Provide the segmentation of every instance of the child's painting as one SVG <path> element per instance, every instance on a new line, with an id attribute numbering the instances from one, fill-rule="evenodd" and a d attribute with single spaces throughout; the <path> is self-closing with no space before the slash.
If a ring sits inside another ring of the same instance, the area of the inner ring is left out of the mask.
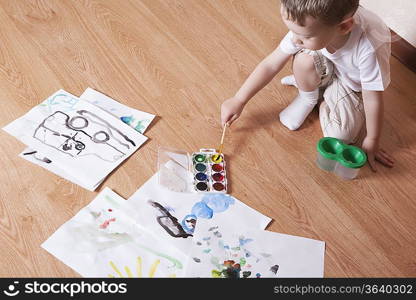
<path id="1" fill-rule="evenodd" d="M 167 242 L 187 254 L 192 243 L 192 238 L 195 229 L 198 225 L 199 220 L 204 219 L 214 223 L 221 220 L 237 224 L 244 224 L 260 230 L 265 228 L 271 219 L 254 210 L 230 195 L 219 193 L 184 193 L 172 191 L 163 187 L 158 184 L 158 173 L 157 173 L 131 196 L 128 201 L 133 210 L 137 211 L 137 220 L 139 224 Z"/>
<path id="2" fill-rule="evenodd" d="M 48 240 L 43 243 L 42 247 L 84 277 L 179 277 L 183 275 L 186 256 L 165 242 L 158 239 L 137 224 L 137 219 L 128 202 L 106 187 L 92 202 L 71 219 L 60 227 Z"/>
<path id="3" fill-rule="evenodd" d="M 110 113 L 139 132 L 143 134 L 152 121 L 155 117 L 155 115 L 132 108 L 122 104 L 107 96 L 91 88 L 87 88 L 84 93 L 79 97 L 97 106 Z"/>
<path id="4" fill-rule="evenodd" d="M 75 178 L 85 186 L 92 190 L 115 168 L 134 152 L 145 142 L 147 138 L 132 128 L 121 122 L 116 118 L 103 110 L 62 90 L 61 89 L 43 102 L 36 106 L 23 116 L 6 126 L 3 129 L 33 149 L 27 152 L 37 151 L 37 157 L 53 163 L 58 169 L 62 169 L 70 177 Z"/>
<path id="5" fill-rule="evenodd" d="M 194 231 L 193 245 L 185 272 L 188 277 L 196 277 L 232 278 L 289 277 L 323 277 L 325 242 L 266 231 L 257 230 L 251 227 L 245 227 L 233 222 L 208 222 L 202 219 Z"/>
<path id="6" fill-rule="evenodd" d="M 19 154 L 19 158 L 20 157 L 49 171 L 63 178 L 84 188 L 90 191 L 94 191 L 102 182 L 106 178 L 104 178 L 93 185 L 89 184 L 89 185 L 84 182 L 75 176 L 72 176 L 61 168 L 54 162 L 37 151 L 28 147 L 24 151 Z"/>

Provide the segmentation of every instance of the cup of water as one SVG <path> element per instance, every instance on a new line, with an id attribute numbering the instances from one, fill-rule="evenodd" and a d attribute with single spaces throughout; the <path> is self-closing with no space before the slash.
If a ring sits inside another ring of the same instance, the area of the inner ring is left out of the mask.
<path id="1" fill-rule="evenodd" d="M 355 146 L 345 144 L 341 140 L 330 137 L 324 137 L 319 140 L 317 144 L 317 166 L 323 170 L 333 172 L 343 179 L 353 179 L 358 176 L 359 171 L 362 166 L 364 166 L 367 160 L 367 156 L 363 150 Z"/>

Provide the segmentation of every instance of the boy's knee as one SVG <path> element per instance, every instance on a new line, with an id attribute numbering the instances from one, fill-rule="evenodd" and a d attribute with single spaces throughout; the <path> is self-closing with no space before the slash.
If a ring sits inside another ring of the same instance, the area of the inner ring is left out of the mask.
<path id="1" fill-rule="evenodd" d="M 320 77 L 317 73 L 313 56 L 307 53 L 302 52 L 295 55 L 293 63 L 293 71 L 296 81 L 299 86 L 300 90 L 312 90 L 318 87 L 320 83 Z"/>
<path id="2" fill-rule="evenodd" d="M 336 125 L 337 124 L 328 124 L 330 125 L 325 127 L 327 128 L 323 128 L 323 136 L 326 137 L 331 137 L 336 138 L 342 141 L 347 144 L 350 144 L 354 142 L 356 138 L 356 133 L 352 132 L 351 131 Z"/>
<path id="3" fill-rule="evenodd" d="M 294 72 L 297 71 L 303 72 L 307 72 L 316 71 L 315 66 L 314 60 L 313 56 L 307 53 L 303 52 L 299 53 L 294 56 L 293 65 Z"/>

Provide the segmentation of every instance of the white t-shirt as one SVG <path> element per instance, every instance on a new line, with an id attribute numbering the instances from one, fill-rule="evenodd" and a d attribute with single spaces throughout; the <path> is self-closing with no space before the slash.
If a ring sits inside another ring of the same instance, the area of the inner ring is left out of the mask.
<path id="1" fill-rule="evenodd" d="M 390 30 L 378 16 L 362 7 L 359 7 L 354 17 L 355 24 L 345 45 L 334 53 L 329 53 L 326 48 L 320 50 L 322 54 L 334 63 L 336 75 L 349 87 L 353 90 L 358 92 L 363 90 L 382 91 L 386 89 L 390 82 L 390 66 L 389 62 L 391 51 L 390 43 L 391 39 Z M 293 44 L 293 34 L 290 30 L 289 33 L 284 37 L 279 46 L 282 51 L 289 54 L 294 54 L 303 49 Z"/>

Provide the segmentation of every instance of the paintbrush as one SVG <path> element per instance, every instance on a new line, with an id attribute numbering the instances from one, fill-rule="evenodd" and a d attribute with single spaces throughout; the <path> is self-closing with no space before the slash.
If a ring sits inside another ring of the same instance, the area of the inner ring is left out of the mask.
<path id="1" fill-rule="evenodd" d="M 222 153 L 224 140 L 226 128 L 229 126 L 229 123 L 227 122 L 224 127 L 223 130 L 222 134 L 221 141 L 218 153 L 220 154 Z"/>

